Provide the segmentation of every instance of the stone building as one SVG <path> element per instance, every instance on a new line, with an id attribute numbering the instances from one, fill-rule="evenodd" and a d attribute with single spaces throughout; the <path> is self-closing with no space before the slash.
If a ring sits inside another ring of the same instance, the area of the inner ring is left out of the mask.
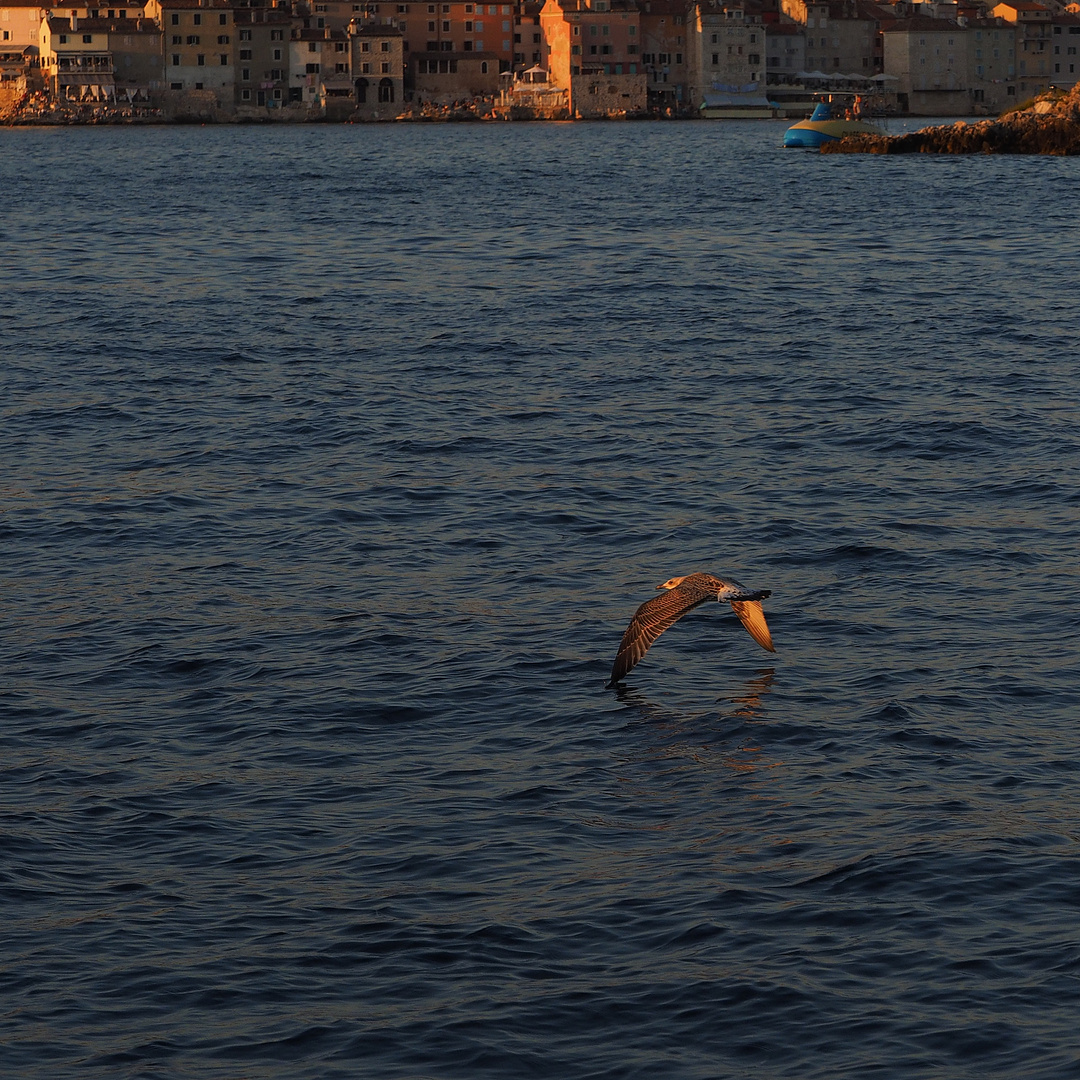
<path id="1" fill-rule="evenodd" d="M 748 13 L 742 4 L 724 3 L 719 0 L 700 0 L 690 11 L 690 44 L 688 68 L 688 95 L 690 104 L 697 108 L 703 101 L 705 94 L 712 90 L 741 89 L 758 85 L 764 86 L 766 37 L 764 24 Z"/>
<path id="2" fill-rule="evenodd" d="M 807 70 L 805 44 L 806 32 L 803 26 L 793 22 L 778 22 L 765 25 L 766 43 L 766 82 L 773 84 L 787 83 L 801 81 L 801 75 Z"/>
<path id="3" fill-rule="evenodd" d="M 540 15 L 543 41 L 550 81 L 554 87 L 568 90 L 568 106 L 573 116 L 585 119 L 644 113 L 647 106 L 647 84 L 641 61 L 641 40 L 639 12 L 632 0 L 546 0 Z"/>
<path id="4" fill-rule="evenodd" d="M 686 107 L 688 100 L 688 67 L 689 47 L 688 17 L 689 5 L 687 0 L 641 0 L 639 15 L 641 30 L 641 62 L 647 78 L 648 102 L 651 109 L 677 111 Z"/>
<path id="5" fill-rule="evenodd" d="M 235 90 L 235 74 L 233 44 L 234 29 L 232 4 L 225 0 L 148 0 L 145 10 L 146 15 L 157 20 L 162 29 L 164 60 L 163 82 L 168 92 L 181 95 L 196 92 L 212 96 L 218 107 L 231 112 L 234 106 Z"/>
<path id="6" fill-rule="evenodd" d="M 1051 77 L 1053 85 L 1060 88 L 1072 88 L 1080 78 L 1080 57 L 1077 52 L 1080 45 L 1080 15 L 1073 13 L 1063 13 L 1052 16 L 1052 73 Z"/>
<path id="7" fill-rule="evenodd" d="M 1015 27 L 1016 75 L 1019 96 L 1024 99 L 1047 89 L 1052 81 L 1052 36 L 1051 10 L 1042 4 L 1027 0 L 1013 0 L 1007 3 L 999 3 L 989 13 Z"/>
<path id="8" fill-rule="evenodd" d="M 894 13 L 882 10 L 879 6 L 848 0 L 781 0 L 783 14 L 802 27 L 804 32 L 805 70 L 871 77 L 882 70 L 882 44 L 879 38 L 880 23 L 893 20 Z"/>
<path id="9" fill-rule="evenodd" d="M 349 37 L 345 31 L 332 29 L 303 29 L 294 27 L 289 45 L 289 71 L 287 104 L 317 111 L 325 109 L 330 98 L 339 98 L 344 100 L 338 108 L 339 112 L 349 112 L 352 98 L 351 53 Z"/>
<path id="10" fill-rule="evenodd" d="M 395 27 L 382 25 L 352 25 L 350 34 L 354 95 L 354 113 L 359 119 L 372 120 L 392 119 L 401 114 L 404 101 L 404 57 L 402 32 Z"/>
<path id="11" fill-rule="evenodd" d="M 885 72 L 898 78 L 897 92 L 900 108 L 914 115 L 969 115 L 972 110 L 972 97 L 968 66 L 968 48 L 967 31 L 956 23 L 920 15 L 898 20 L 884 30 Z"/>
<path id="12" fill-rule="evenodd" d="M 103 27 L 92 25 L 99 20 L 79 20 L 77 16 L 66 18 L 46 15 L 39 30 L 39 58 L 41 74 L 48 90 L 54 97 L 74 101 L 112 101 L 116 98 L 113 59 L 108 47 L 108 36 Z"/>
<path id="13" fill-rule="evenodd" d="M 1015 68 L 1015 28 L 999 19 L 976 18 L 968 20 L 959 31 L 966 39 L 968 67 L 973 111 L 992 114 L 1017 103 Z"/>
<path id="14" fill-rule="evenodd" d="M 288 100 L 291 29 L 292 19 L 283 8 L 236 8 L 234 12 L 235 28 L 234 48 L 235 54 L 235 102 L 240 115 L 249 117 L 262 114 L 270 115 L 274 110 L 282 108 Z"/>

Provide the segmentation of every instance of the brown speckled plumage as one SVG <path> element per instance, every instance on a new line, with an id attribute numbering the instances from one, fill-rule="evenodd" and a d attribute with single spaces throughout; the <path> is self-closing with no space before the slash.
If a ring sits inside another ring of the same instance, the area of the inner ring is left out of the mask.
<path id="1" fill-rule="evenodd" d="M 748 632 L 766 650 L 775 652 L 760 601 L 771 595 L 771 590 L 751 590 L 733 580 L 720 578 L 706 573 L 697 573 L 684 577 L 671 579 L 656 588 L 665 590 L 664 594 L 642 604 L 635 613 L 623 636 L 613 667 L 609 685 L 617 683 L 640 661 L 656 639 L 690 610 L 709 600 L 728 601 Z"/>

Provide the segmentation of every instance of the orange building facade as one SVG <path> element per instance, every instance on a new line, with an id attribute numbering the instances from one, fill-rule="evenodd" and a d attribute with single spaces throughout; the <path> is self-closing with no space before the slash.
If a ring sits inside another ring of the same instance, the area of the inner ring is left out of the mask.
<path id="1" fill-rule="evenodd" d="M 639 12 L 632 0 L 546 0 L 540 16 L 547 70 L 554 85 L 568 90 L 571 115 L 585 118 L 645 112 L 647 103 L 646 79 L 641 60 L 641 30 Z"/>

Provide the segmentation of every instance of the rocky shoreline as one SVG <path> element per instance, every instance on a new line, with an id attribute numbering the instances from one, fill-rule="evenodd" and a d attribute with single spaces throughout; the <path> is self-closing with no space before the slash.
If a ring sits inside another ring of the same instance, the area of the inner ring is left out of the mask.
<path id="1" fill-rule="evenodd" d="M 940 154 L 1039 154 L 1059 156 L 1080 155 L 1080 84 L 1067 93 L 1053 92 L 1039 96 L 1029 107 L 991 119 L 931 127 L 897 136 L 864 134 L 854 135 L 821 146 L 821 153 L 860 153 L 883 154 L 925 153 Z"/>

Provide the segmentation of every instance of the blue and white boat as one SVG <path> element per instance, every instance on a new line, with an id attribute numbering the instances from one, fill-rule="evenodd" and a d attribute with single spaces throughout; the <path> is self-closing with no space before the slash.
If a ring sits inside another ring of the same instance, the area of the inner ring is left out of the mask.
<path id="1" fill-rule="evenodd" d="M 838 140 L 848 135 L 864 133 L 881 135 L 886 134 L 880 127 L 858 119 L 834 118 L 832 102 L 823 101 L 818 103 L 809 119 L 801 121 L 788 129 L 784 136 L 783 143 L 784 147 L 819 148 L 825 143 Z"/>

